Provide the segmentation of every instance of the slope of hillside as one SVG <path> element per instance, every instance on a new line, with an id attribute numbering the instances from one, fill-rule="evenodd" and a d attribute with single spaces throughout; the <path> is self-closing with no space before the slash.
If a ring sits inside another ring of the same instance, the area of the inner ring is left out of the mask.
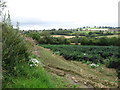
<path id="1" fill-rule="evenodd" d="M 40 59 L 43 64 L 44 68 L 54 77 L 53 80 L 55 80 L 55 78 L 59 77 L 59 78 L 64 81 L 61 82 L 65 83 L 66 82 L 67 84 L 63 86 L 66 87 L 71 87 L 88 88 L 117 88 L 118 86 L 118 79 L 116 75 L 117 75 L 116 71 L 113 69 L 109 69 L 104 66 L 99 67 L 101 68 L 96 68 L 94 69 L 87 65 L 80 62 L 74 61 L 69 61 L 65 60 L 62 56 L 60 56 L 53 54 L 53 52 L 48 49 L 42 48 L 44 47 L 36 46 L 35 45 L 33 53 L 37 55 Z M 57 81 L 57 78 L 55 82 L 59 82 L 59 80 Z M 60 85 L 59 87 L 61 87 Z"/>

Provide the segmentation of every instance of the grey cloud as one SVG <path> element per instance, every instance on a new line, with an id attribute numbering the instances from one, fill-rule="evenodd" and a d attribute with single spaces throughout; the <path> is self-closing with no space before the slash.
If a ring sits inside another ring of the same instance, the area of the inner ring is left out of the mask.
<path id="1" fill-rule="evenodd" d="M 17 20 L 20 24 L 20 26 L 33 25 L 47 26 L 57 26 L 55 25 L 60 26 L 67 26 L 72 25 L 75 23 L 73 22 L 67 22 L 53 21 L 45 21 L 35 18 L 21 18 L 17 19 L 19 18 L 14 18 L 12 23 L 14 24 L 12 25 L 16 25 Z"/>

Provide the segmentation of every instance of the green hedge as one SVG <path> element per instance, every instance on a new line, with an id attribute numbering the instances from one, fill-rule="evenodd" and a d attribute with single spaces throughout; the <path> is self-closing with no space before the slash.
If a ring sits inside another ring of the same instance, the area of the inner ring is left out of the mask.
<path id="1" fill-rule="evenodd" d="M 5 73 L 6 74 L 16 75 L 16 70 L 15 72 L 17 64 L 22 63 L 26 63 L 28 62 L 30 53 L 28 47 L 27 48 L 26 43 L 23 38 L 21 34 L 16 30 L 14 30 L 12 26 L 8 26 L 7 24 L 3 24 L 2 27 L 2 31 L 3 29 L 2 34 L 3 38 L 2 39 L 2 45 L 3 49 L 2 58 L 2 62 L 3 70 Z"/>

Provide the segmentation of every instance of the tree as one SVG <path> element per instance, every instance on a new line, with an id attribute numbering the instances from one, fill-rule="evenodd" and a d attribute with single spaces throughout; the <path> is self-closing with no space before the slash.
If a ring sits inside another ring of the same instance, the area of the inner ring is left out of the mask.
<path id="1" fill-rule="evenodd" d="M 11 21 L 11 19 L 9 11 L 8 12 L 7 16 L 6 13 L 3 15 L 3 19 L 2 23 L 5 24 L 10 25 L 8 26 L 12 26 Z"/>
<path id="2" fill-rule="evenodd" d="M 6 72 L 3 72 L 4 76 L 8 75 L 12 75 L 15 76 L 19 74 L 21 73 L 17 73 L 17 70 L 20 71 L 17 69 L 14 69 L 18 66 L 17 65 L 25 63 L 28 64 L 30 54 L 28 44 L 27 46 L 26 42 L 21 34 L 14 29 L 11 24 L 11 21 L 9 12 L 8 11 L 8 15 L 4 16 L 4 22 L 2 24 L 2 50 L 3 48 L 2 55 L 2 68 L 3 66 L 2 70 Z"/>
<path id="3" fill-rule="evenodd" d="M 60 30 L 64 30 L 61 28 L 57 29 Z"/>
<path id="4" fill-rule="evenodd" d="M 18 31 L 19 29 L 19 22 L 17 20 L 16 27 Z"/>
<path id="5" fill-rule="evenodd" d="M 96 26 L 93 27 L 96 28 Z"/>
<path id="6" fill-rule="evenodd" d="M 7 18 L 8 16 L 7 20 L 6 20 L 8 25 L 11 26 L 12 26 L 11 21 L 10 12 L 8 10 L 8 14 Z"/>
<path id="7" fill-rule="evenodd" d="M 6 2 L 4 0 L 0 0 L 0 16 L 3 15 L 3 10 L 4 10 L 6 6 Z"/>
<path id="8" fill-rule="evenodd" d="M 45 31 L 41 33 L 41 37 L 39 41 L 39 43 L 50 44 L 51 40 L 51 37 L 49 33 Z"/>
<path id="9" fill-rule="evenodd" d="M 94 32 L 89 32 L 88 34 L 90 37 L 93 33 Z"/>

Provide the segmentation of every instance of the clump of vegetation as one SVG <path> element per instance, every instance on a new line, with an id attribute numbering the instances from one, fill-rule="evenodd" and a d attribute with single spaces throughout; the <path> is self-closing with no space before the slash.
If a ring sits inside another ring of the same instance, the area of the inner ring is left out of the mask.
<path id="1" fill-rule="evenodd" d="M 28 45 L 27 41 L 24 40 L 24 36 L 20 33 L 18 29 L 14 29 L 10 23 L 10 16 L 7 20 L 6 18 L 5 20 L 2 24 L 2 36 L 3 34 L 2 43 L 3 51 L 2 55 L 3 79 L 2 77 L 3 81 L 2 87 L 5 88 L 52 88 L 54 87 L 55 89 L 55 84 L 50 78 L 48 74 L 43 68 L 40 64 L 38 60 L 34 59 L 31 59 L 32 54 L 31 53 L 31 49 L 32 51 L 31 45 Z M 29 65 L 33 65 L 32 67 Z M 5 21 L 8 20 L 9 20 L 9 21 Z M 38 66 L 40 67 L 35 67 Z"/>
<path id="2" fill-rule="evenodd" d="M 7 74 L 16 75 L 16 71 L 15 70 L 17 69 L 15 69 L 17 65 L 18 64 L 23 63 L 27 63 L 29 59 L 30 52 L 28 48 L 29 48 L 26 44 L 26 43 L 23 38 L 18 31 L 14 30 L 13 27 L 6 24 L 3 24 L 2 27 L 3 33 L 2 31 L 3 39 L 2 37 L 3 49 L 3 54 L 2 52 L 3 58 L 3 65 L 2 63 L 3 69 Z"/>
<path id="3" fill-rule="evenodd" d="M 40 34 L 37 32 L 26 32 L 26 34 L 28 37 L 32 37 L 34 40 L 39 41 L 40 37 Z"/>
<path id="4" fill-rule="evenodd" d="M 98 65 L 93 63 L 91 64 L 90 65 L 91 68 L 96 68 L 100 66 Z"/>
<path id="5" fill-rule="evenodd" d="M 120 56 L 118 51 L 119 47 L 115 46 L 88 46 L 72 45 L 40 45 L 46 48 L 52 49 L 51 50 L 54 52 L 59 52 L 59 55 L 62 55 L 65 59 L 69 60 L 73 60 L 82 61 L 84 63 L 89 64 L 93 63 L 97 64 L 99 63 L 104 64 L 108 67 L 113 68 L 118 68 L 120 64 L 120 59 L 119 61 Z M 110 58 L 108 61 L 107 58 Z"/>
<path id="6" fill-rule="evenodd" d="M 118 37 L 105 37 L 107 36 L 99 37 L 93 37 L 92 38 L 91 33 L 95 33 L 93 32 L 91 32 L 87 33 L 91 35 L 89 37 L 89 35 L 81 37 L 79 37 L 79 34 L 75 34 L 75 37 L 71 38 L 69 38 L 69 39 L 62 36 L 60 37 L 52 37 L 51 34 L 52 36 L 51 32 L 53 31 L 25 31 L 27 32 L 23 32 L 28 36 L 31 37 L 35 40 L 40 44 L 68 44 L 75 43 L 77 46 L 79 42 L 81 45 L 90 45 L 105 46 L 112 46 L 110 45 L 115 46 L 120 46 L 120 38 Z M 99 32 L 95 32 L 99 34 L 103 33 L 104 32 L 100 31 Z M 65 30 L 59 30 L 54 32 L 59 32 L 59 31 L 61 32 Z M 84 32 L 86 31 L 81 31 Z"/>
<path id="7" fill-rule="evenodd" d="M 106 66 L 110 68 L 114 68 L 119 69 L 120 67 L 120 58 L 115 59 L 117 58 L 108 58 L 110 59 L 106 59 L 104 62 Z"/>
<path id="8" fill-rule="evenodd" d="M 40 44 L 70 44 L 71 43 L 70 40 L 67 39 L 63 37 L 52 37 L 49 33 L 44 31 L 44 32 L 41 33 L 37 32 L 26 32 L 26 35 L 29 37 L 31 37 L 35 40 Z"/>
<path id="9" fill-rule="evenodd" d="M 4 83 L 3 84 L 3 88 L 54 88 L 56 87 L 54 82 L 52 81 L 50 76 L 48 74 L 44 69 L 44 68 L 39 65 L 39 67 L 30 67 L 29 65 L 23 64 L 21 65 L 23 66 L 19 65 L 18 68 L 19 66 L 18 70 L 20 70 L 16 72 L 20 73 L 22 70 L 22 74 L 16 77 L 8 76 L 7 75 L 8 79 L 6 81 L 8 82 Z"/>
<path id="10" fill-rule="evenodd" d="M 105 37 L 96 38 L 92 37 L 94 38 L 88 37 L 82 37 L 76 38 L 76 37 L 68 39 L 73 43 L 77 43 L 75 42 L 81 43 L 81 45 L 91 45 L 104 46 L 112 46 L 110 45 L 115 46 L 120 46 L 120 42 L 119 44 L 120 40 L 120 38 L 118 37 L 113 37 L 109 38 L 104 36 Z"/>

